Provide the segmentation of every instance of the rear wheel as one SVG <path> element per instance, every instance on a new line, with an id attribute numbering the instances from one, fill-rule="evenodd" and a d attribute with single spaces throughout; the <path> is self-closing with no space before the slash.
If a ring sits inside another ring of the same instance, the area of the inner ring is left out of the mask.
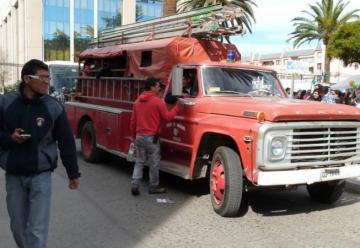
<path id="1" fill-rule="evenodd" d="M 345 182 L 344 180 L 335 180 L 333 181 L 323 182 L 311 184 L 312 185 L 307 185 L 307 189 L 312 199 L 322 203 L 333 203 L 337 201 L 341 196 L 344 190 Z"/>
<path id="2" fill-rule="evenodd" d="M 81 147 L 83 156 L 85 161 L 92 162 L 97 162 L 100 160 L 102 151 L 96 146 L 96 134 L 95 129 L 92 122 L 88 120 L 84 125 L 81 132 Z"/>
<path id="3" fill-rule="evenodd" d="M 216 213 L 224 217 L 232 217 L 237 215 L 240 207 L 242 197 L 243 187 L 243 176 L 242 167 L 239 156 L 235 151 L 228 147 L 220 146 L 215 150 L 212 162 L 210 173 L 210 192 L 212 205 Z"/>

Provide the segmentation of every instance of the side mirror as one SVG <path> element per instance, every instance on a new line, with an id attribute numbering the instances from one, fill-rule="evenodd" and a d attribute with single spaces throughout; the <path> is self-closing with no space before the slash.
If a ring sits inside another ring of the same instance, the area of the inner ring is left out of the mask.
<path id="1" fill-rule="evenodd" d="M 182 84 L 183 68 L 176 66 L 175 66 L 172 71 L 172 95 L 175 96 L 181 96 L 182 94 Z"/>

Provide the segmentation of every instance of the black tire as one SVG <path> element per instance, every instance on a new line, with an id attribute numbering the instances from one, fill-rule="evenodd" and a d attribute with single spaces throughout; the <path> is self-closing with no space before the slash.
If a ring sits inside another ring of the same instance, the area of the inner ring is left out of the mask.
<path id="1" fill-rule="evenodd" d="M 344 190 L 345 184 L 345 180 L 333 180 L 335 181 L 330 181 L 311 184 L 312 185 L 307 185 L 307 189 L 311 198 L 316 201 L 329 204 L 336 202 L 341 196 Z"/>
<path id="2" fill-rule="evenodd" d="M 81 146 L 82 154 L 84 158 L 85 161 L 95 163 L 95 162 L 99 162 L 102 156 L 102 150 L 98 149 L 96 145 L 96 134 L 95 129 L 92 122 L 91 121 L 87 121 L 84 125 L 81 132 Z"/>
<path id="3" fill-rule="evenodd" d="M 211 201 L 215 212 L 224 217 L 232 217 L 237 216 L 240 208 L 242 198 L 243 188 L 243 173 L 242 166 L 239 155 L 235 151 L 228 147 L 220 146 L 215 150 L 212 161 L 210 172 L 210 176 L 209 181 Z"/>

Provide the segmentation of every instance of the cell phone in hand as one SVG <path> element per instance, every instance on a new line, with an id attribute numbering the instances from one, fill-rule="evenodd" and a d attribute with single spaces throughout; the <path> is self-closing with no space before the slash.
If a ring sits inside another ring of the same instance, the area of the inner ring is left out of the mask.
<path id="1" fill-rule="evenodd" d="M 31 134 L 23 133 L 21 133 L 20 136 L 23 137 L 31 137 Z"/>

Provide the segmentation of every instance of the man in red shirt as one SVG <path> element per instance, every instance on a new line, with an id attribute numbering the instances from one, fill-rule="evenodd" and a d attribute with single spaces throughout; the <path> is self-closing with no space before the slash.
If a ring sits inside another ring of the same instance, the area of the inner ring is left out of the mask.
<path id="1" fill-rule="evenodd" d="M 159 133 L 162 126 L 173 119 L 179 111 L 180 107 L 178 103 L 169 111 L 166 106 L 164 101 L 158 96 L 162 89 L 159 79 L 148 78 L 145 83 L 145 90 L 134 103 L 131 119 L 131 125 L 132 137 L 135 138 L 135 142 L 137 147 L 137 156 L 132 177 L 131 188 L 131 194 L 136 195 L 140 194 L 139 187 L 140 181 L 143 176 L 143 168 L 145 163 L 147 163 L 149 167 L 149 194 L 165 193 L 166 189 L 159 186 L 159 179 L 160 151 Z"/>

